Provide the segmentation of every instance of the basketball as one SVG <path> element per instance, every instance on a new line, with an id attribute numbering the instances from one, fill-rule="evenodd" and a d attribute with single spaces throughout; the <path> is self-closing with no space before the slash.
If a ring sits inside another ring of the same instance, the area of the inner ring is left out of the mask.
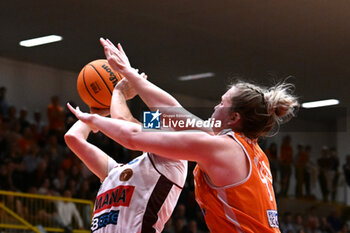
<path id="1" fill-rule="evenodd" d="M 96 108 L 109 108 L 110 106 L 111 99 L 114 86 L 124 77 L 118 73 L 113 71 L 109 65 L 107 59 L 100 59 L 91 62 L 84 66 L 79 75 L 77 81 L 77 89 L 79 94 L 81 98 L 88 106 Z"/>

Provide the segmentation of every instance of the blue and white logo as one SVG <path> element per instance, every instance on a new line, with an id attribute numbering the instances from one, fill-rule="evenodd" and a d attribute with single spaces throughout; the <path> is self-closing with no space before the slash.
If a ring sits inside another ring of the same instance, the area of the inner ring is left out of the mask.
<path id="1" fill-rule="evenodd" d="M 119 210 L 115 211 L 111 210 L 112 211 L 103 214 L 99 216 L 92 219 L 91 228 L 91 232 L 93 232 L 101 228 L 105 227 L 110 224 L 117 225 L 118 221 L 119 214 Z"/>
<path id="2" fill-rule="evenodd" d="M 279 228 L 278 215 L 277 211 L 275 210 L 267 210 L 267 216 L 269 223 L 270 227 L 275 228 Z"/>
<path id="3" fill-rule="evenodd" d="M 160 129 L 161 127 L 161 114 L 158 109 L 157 111 L 145 111 L 143 114 L 143 128 L 146 129 Z"/>

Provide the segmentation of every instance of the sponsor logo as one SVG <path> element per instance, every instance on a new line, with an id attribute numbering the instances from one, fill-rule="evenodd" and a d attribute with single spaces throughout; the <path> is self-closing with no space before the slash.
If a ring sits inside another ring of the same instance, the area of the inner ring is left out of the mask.
<path id="1" fill-rule="evenodd" d="M 93 90 L 94 94 L 98 94 L 96 93 L 100 92 L 101 89 L 97 82 L 94 82 L 90 84 L 91 89 Z"/>
<path id="2" fill-rule="evenodd" d="M 267 210 L 267 216 L 270 227 L 275 228 L 279 228 L 278 215 L 277 211 L 275 210 Z"/>
<path id="3" fill-rule="evenodd" d="M 156 111 L 145 111 L 143 114 L 143 129 L 160 129 L 161 127 L 166 128 L 221 128 L 221 121 L 210 118 L 207 120 L 198 120 L 192 117 L 192 115 L 184 115 L 180 114 L 168 115 L 163 114 L 158 110 Z"/>
<path id="4" fill-rule="evenodd" d="M 122 206 L 128 207 L 134 191 L 135 187 L 133 186 L 119 186 L 115 188 L 107 191 L 97 196 L 95 204 L 95 207 L 94 214 L 108 208 Z"/>
<path id="5" fill-rule="evenodd" d="M 157 111 L 145 111 L 143 114 L 143 128 L 146 129 L 160 129 L 161 125 L 161 114 L 158 109 Z"/>
<path id="6" fill-rule="evenodd" d="M 118 80 L 112 70 L 107 65 L 103 64 L 102 67 L 105 71 L 106 69 L 107 74 L 108 72 L 110 76 L 109 79 L 113 84 L 114 87 L 117 83 L 118 81 Z"/>
<path id="7" fill-rule="evenodd" d="M 92 219 L 91 230 L 91 232 L 93 232 L 103 227 L 105 227 L 110 224 L 116 225 L 118 221 L 119 214 L 119 210 L 115 211 L 112 210 L 112 211 L 103 214 L 99 216 Z"/>
<path id="8" fill-rule="evenodd" d="M 162 127 L 167 128 L 178 128 L 176 127 L 183 128 L 206 128 L 221 127 L 221 121 L 210 118 L 207 120 L 201 121 L 203 120 L 198 120 L 189 118 L 185 119 L 177 120 L 169 119 L 165 120 L 165 117 L 162 122 Z"/>
<path id="9" fill-rule="evenodd" d="M 269 168 L 265 162 L 266 161 L 260 160 L 257 156 L 255 157 L 254 158 L 254 163 L 256 167 L 260 178 L 262 183 L 265 185 L 267 193 L 271 202 L 274 202 L 274 193 L 272 184 L 273 180 L 272 179 L 272 175 Z"/>
<path id="10" fill-rule="evenodd" d="M 123 171 L 122 172 L 120 175 L 119 179 L 121 180 L 119 181 L 127 181 L 131 178 L 133 174 L 133 170 L 129 168 L 127 169 L 126 169 Z"/>

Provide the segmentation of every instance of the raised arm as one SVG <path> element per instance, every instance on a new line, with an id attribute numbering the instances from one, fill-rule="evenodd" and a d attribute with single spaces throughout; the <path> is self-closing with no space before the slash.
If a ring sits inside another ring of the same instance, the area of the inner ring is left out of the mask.
<path id="1" fill-rule="evenodd" d="M 89 169 L 92 172 L 102 181 L 104 180 L 108 173 L 108 155 L 101 150 L 97 147 L 87 142 L 87 138 L 91 130 L 89 126 L 79 120 L 71 127 L 65 135 L 64 138 L 67 145 L 79 158 Z"/>
<path id="2" fill-rule="evenodd" d="M 130 63 L 121 45 L 119 43 L 117 48 L 108 40 L 100 39 L 102 45 L 103 45 L 106 57 L 109 63 L 114 70 L 120 73 L 127 79 L 146 105 L 152 110 L 154 111 L 161 108 L 161 112 L 168 116 L 172 115 L 183 116 L 187 116 L 181 118 L 182 121 L 185 118 L 195 119 L 197 121 L 202 121 L 202 120 L 186 110 L 181 105 L 175 98 L 168 93 L 157 86 L 150 82 L 146 79 L 142 77 L 142 74 L 139 74 L 137 70 L 131 67 Z M 212 130 L 209 128 L 200 128 L 200 130 L 212 134 Z M 184 130 L 184 128 L 176 128 L 175 126 L 175 130 Z M 196 127 L 191 129 L 197 129 Z M 179 118 L 175 120 L 180 120 Z"/>
<path id="3" fill-rule="evenodd" d="M 104 48 L 105 54 L 108 61 L 112 68 L 119 73 L 126 77 L 147 106 L 152 110 L 157 107 L 181 107 L 180 103 L 173 97 L 169 94 L 163 90 L 142 77 L 137 71 L 137 70 L 132 68 L 128 59 L 121 45 L 118 43 L 118 49 L 108 40 L 101 38 L 100 41 Z"/>
<path id="4" fill-rule="evenodd" d="M 113 91 L 111 104 L 110 111 L 111 117 L 115 119 L 119 119 L 141 124 L 138 120 L 134 118 L 129 109 L 125 100 L 133 98 L 136 94 L 135 90 L 132 88 L 127 79 L 123 79 L 116 85 Z"/>

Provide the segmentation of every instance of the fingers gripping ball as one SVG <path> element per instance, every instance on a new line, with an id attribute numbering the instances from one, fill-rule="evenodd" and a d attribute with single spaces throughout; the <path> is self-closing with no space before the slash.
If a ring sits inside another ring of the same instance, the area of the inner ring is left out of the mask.
<path id="1" fill-rule="evenodd" d="M 81 98 L 88 106 L 96 108 L 109 108 L 110 106 L 111 99 L 114 86 L 124 77 L 118 73 L 113 71 L 109 65 L 107 60 L 103 59 L 99 59 L 91 62 L 86 65 L 81 71 L 78 77 L 77 82 L 77 86 L 78 92 Z"/>

